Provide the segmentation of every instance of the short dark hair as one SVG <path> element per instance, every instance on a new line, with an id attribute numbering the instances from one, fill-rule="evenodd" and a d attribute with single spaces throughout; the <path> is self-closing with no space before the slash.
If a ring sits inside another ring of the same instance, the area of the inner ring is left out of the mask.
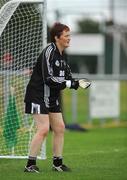
<path id="1" fill-rule="evenodd" d="M 67 25 L 63 24 L 59 23 L 61 22 L 57 22 L 51 27 L 50 32 L 50 38 L 51 42 L 55 42 L 55 36 L 57 36 L 59 38 L 61 35 L 63 31 L 69 31 L 70 29 Z"/>

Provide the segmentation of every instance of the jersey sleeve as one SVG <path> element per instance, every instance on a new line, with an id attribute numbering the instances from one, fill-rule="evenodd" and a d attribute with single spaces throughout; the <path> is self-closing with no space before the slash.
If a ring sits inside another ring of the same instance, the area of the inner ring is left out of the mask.
<path id="1" fill-rule="evenodd" d="M 68 80 L 72 80 L 73 78 L 72 79 L 72 74 L 70 66 L 67 64 L 66 63 L 66 68 L 65 79 Z"/>
<path id="2" fill-rule="evenodd" d="M 60 79 L 54 76 L 53 66 L 53 62 L 54 54 L 55 53 L 53 47 L 49 46 L 49 47 L 45 49 L 43 53 L 42 64 L 42 71 L 44 83 L 48 85 L 51 88 L 56 88 L 61 90 L 65 88 L 66 86 L 66 85 L 65 81 L 60 81 Z"/>

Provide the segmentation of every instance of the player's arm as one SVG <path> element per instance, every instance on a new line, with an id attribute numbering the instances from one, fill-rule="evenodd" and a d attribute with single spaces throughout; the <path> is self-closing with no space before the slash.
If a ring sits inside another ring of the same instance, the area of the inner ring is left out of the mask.
<path id="1" fill-rule="evenodd" d="M 66 84 L 67 84 L 69 88 L 75 89 L 79 89 L 77 88 L 80 87 L 84 89 L 88 88 L 91 84 L 91 82 L 87 79 L 83 79 L 77 80 L 73 78 L 72 77 L 71 69 L 70 68 L 68 64 L 67 63 L 66 77 Z"/>
<path id="2" fill-rule="evenodd" d="M 54 76 L 53 67 L 53 62 L 54 50 L 51 46 L 50 48 L 48 47 L 43 53 L 42 69 L 43 77 L 44 81 L 49 87 L 53 88 L 62 89 L 66 88 L 66 82 L 64 80 L 60 80 L 60 79 Z"/>
<path id="3" fill-rule="evenodd" d="M 65 72 L 66 85 L 68 88 L 77 90 L 79 86 L 79 81 L 73 78 L 72 79 L 72 75 L 70 67 L 67 63 L 66 66 L 66 74 Z"/>

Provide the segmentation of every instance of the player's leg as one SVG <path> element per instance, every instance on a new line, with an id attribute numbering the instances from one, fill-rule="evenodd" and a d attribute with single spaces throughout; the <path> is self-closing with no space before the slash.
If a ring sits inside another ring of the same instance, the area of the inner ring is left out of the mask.
<path id="1" fill-rule="evenodd" d="M 53 133 L 53 170 L 60 171 L 70 171 L 70 168 L 69 168 L 63 164 L 62 154 L 63 154 L 64 137 L 65 125 L 63 119 L 62 114 L 61 112 L 53 113 L 50 112 L 49 115 L 50 123 Z"/>
<path id="2" fill-rule="evenodd" d="M 34 114 L 33 117 L 35 122 L 36 128 L 37 129 L 35 134 L 31 142 L 29 154 L 29 156 L 26 167 L 25 168 L 25 172 L 39 172 L 39 168 L 36 165 L 36 161 L 38 153 L 44 140 L 44 139 L 46 136 L 49 130 L 49 118 L 48 114 Z"/>
<path id="3" fill-rule="evenodd" d="M 50 120 L 50 124 L 53 131 L 53 155 L 56 156 L 62 156 L 63 149 L 64 139 L 64 134 L 65 126 L 63 121 L 62 114 L 60 113 L 49 113 Z"/>
<path id="4" fill-rule="evenodd" d="M 30 156 L 36 157 L 38 154 L 38 150 L 39 152 L 42 143 L 45 137 L 46 137 L 49 130 L 49 119 L 48 115 L 40 114 L 37 114 L 33 115 L 33 117 L 34 118 L 37 130 L 36 133 L 33 138 L 31 143 L 30 152 L 29 151 Z"/>

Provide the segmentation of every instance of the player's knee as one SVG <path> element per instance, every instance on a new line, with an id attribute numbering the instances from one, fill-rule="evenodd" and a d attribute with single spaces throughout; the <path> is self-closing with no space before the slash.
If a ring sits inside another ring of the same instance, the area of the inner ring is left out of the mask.
<path id="1" fill-rule="evenodd" d="M 64 123 L 62 123 L 58 125 L 55 130 L 56 133 L 60 133 L 60 134 L 64 133 L 65 129 L 65 127 Z"/>
<path id="2" fill-rule="evenodd" d="M 42 138 L 42 137 L 46 137 L 49 131 L 49 129 L 50 128 L 47 127 L 43 128 L 38 131 L 38 135 Z"/>

